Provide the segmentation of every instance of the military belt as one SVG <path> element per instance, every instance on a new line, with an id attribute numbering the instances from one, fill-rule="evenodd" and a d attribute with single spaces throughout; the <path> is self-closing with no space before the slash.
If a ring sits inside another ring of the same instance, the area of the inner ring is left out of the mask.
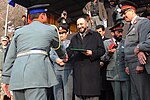
<path id="1" fill-rule="evenodd" d="M 24 56 L 32 54 L 39 54 L 48 55 L 48 53 L 46 51 L 42 50 L 31 50 L 27 51 L 19 52 L 17 55 L 17 57 Z"/>

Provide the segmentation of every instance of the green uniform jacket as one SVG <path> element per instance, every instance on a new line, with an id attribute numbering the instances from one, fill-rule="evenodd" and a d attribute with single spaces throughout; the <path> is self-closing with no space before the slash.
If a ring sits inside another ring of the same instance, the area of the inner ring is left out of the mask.
<path id="1" fill-rule="evenodd" d="M 125 59 L 124 52 L 124 40 L 121 41 L 116 49 L 116 53 L 115 51 L 114 54 L 110 55 L 108 52 L 108 49 L 110 45 L 111 44 L 113 43 L 113 39 L 107 39 L 109 40 L 105 40 L 104 43 L 105 48 L 106 52 L 104 56 L 103 55 L 103 59 L 109 61 L 109 63 L 107 67 L 107 75 L 106 73 L 107 80 L 123 81 L 129 80 L 129 76 L 125 73 L 125 66 L 126 68 L 125 64 L 125 60 L 124 57 Z"/>

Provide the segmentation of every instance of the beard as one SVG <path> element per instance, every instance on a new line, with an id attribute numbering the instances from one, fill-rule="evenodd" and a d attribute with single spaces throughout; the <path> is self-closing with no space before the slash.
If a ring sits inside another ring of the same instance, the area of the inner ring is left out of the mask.
<path id="1" fill-rule="evenodd" d="M 122 35 L 118 37 L 115 35 L 114 36 L 114 37 L 118 43 L 119 42 L 122 40 Z"/>
<path id="2" fill-rule="evenodd" d="M 87 28 L 78 28 L 78 32 L 82 34 L 86 31 Z"/>

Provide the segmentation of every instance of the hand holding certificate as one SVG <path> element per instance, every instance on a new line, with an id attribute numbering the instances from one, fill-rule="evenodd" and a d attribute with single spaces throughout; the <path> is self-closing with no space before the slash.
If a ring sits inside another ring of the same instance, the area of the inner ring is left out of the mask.
<path id="1" fill-rule="evenodd" d="M 92 50 L 81 49 L 75 48 L 71 48 L 72 51 L 77 51 L 82 53 L 87 56 L 91 56 L 92 54 Z"/>
<path id="2" fill-rule="evenodd" d="M 88 51 L 85 49 L 81 49 L 75 48 L 71 48 L 72 51 L 84 52 Z"/>

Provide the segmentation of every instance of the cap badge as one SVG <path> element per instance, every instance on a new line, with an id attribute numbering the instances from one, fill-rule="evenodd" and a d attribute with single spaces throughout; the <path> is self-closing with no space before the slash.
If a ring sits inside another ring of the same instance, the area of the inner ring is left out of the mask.
<path id="1" fill-rule="evenodd" d="M 59 27 L 59 30 L 62 30 L 62 27 Z"/>

